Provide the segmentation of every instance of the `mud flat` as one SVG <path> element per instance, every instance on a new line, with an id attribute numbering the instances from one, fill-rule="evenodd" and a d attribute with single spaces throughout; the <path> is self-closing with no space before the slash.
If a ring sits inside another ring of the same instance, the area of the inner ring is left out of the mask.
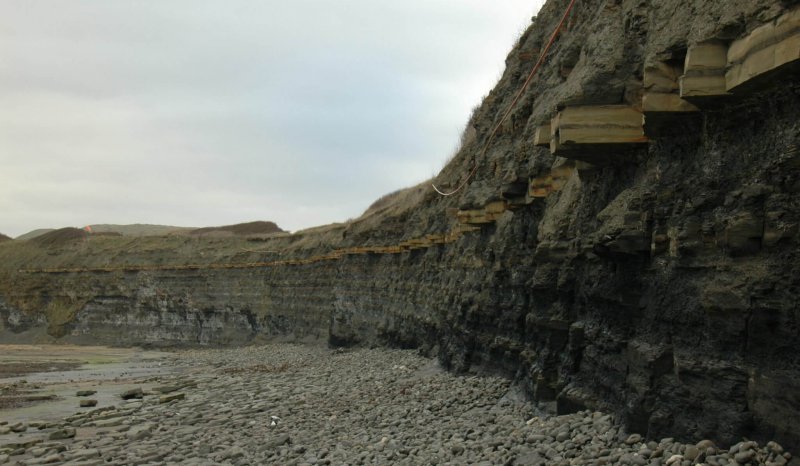
<path id="1" fill-rule="evenodd" d="M 611 416 L 600 412 L 582 412 L 561 416 L 538 414 L 508 380 L 493 377 L 457 376 L 440 370 L 436 363 L 412 351 L 379 349 L 333 350 L 324 347 L 281 344 L 226 350 L 197 350 L 168 353 L 137 352 L 113 354 L 102 379 L 88 376 L 97 369 L 70 370 L 28 375 L 30 384 L 41 384 L 42 390 L 55 384 L 73 384 L 63 398 L 70 408 L 69 414 L 29 407 L 0 411 L 0 464 L 278 464 L 282 465 L 357 464 L 604 465 L 795 465 L 799 462 L 776 443 L 740 442 L 734 445 L 716 445 L 709 440 L 686 444 L 671 438 L 648 439 L 621 429 Z M 79 400 L 97 399 L 98 405 L 79 409 Z M 89 395 L 78 397 L 77 390 Z"/>
<path id="2" fill-rule="evenodd" d="M 97 346 L 43 345 L 0 345 L 0 419 L 8 423 L 33 419 L 41 421 L 52 421 L 73 413 L 80 399 L 94 399 L 100 406 L 114 404 L 118 391 L 129 388 L 134 383 L 141 384 L 142 379 L 175 370 L 172 366 L 164 364 L 170 353 L 129 348 L 114 348 Z M 95 391 L 91 398 L 75 396 L 79 392 Z"/>

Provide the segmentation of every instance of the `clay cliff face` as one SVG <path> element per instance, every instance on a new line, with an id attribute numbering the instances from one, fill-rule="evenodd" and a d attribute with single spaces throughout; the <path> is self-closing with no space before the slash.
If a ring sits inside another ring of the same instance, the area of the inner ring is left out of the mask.
<path id="1" fill-rule="evenodd" d="M 800 89 L 795 68 L 773 65 L 752 88 L 736 93 L 725 90 L 726 50 L 796 10 L 788 1 L 578 1 L 548 60 L 484 156 L 480 155 L 489 133 L 528 74 L 568 2 L 549 1 L 508 56 L 506 73 L 470 119 L 461 151 L 437 178 L 437 184 L 455 187 L 477 163 L 477 172 L 458 195 L 444 198 L 427 189 L 409 206 L 297 238 L 280 237 L 265 245 L 297 258 L 320 257 L 342 248 L 397 245 L 408 239 L 450 233 L 463 221 L 475 228 L 446 242 L 401 248 L 404 252 L 338 254 L 323 260 L 243 268 L 20 273 L 15 269 L 37 266 L 6 261 L 0 303 L 4 338 L 32 338 L 38 328 L 66 341 L 118 344 L 244 344 L 258 338 L 291 337 L 326 340 L 335 345 L 387 345 L 421 348 L 455 371 L 482 370 L 503 373 L 523 384 L 533 399 L 565 413 L 587 407 L 614 410 L 630 429 L 654 437 L 679 433 L 686 439 L 712 438 L 724 443 L 743 436 L 775 439 L 789 446 L 800 447 L 800 359 L 795 348 L 800 338 L 800 261 L 798 243 L 800 175 Z M 572 110 L 604 104 L 645 113 L 645 137 L 612 145 L 608 151 L 570 139 L 564 146 L 536 146 L 536 130 L 554 123 L 553 137 L 562 138 L 581 124 L 567 125 Z M 694 76 L 687 64 L 701 59 L 698 45 L 710 40 L 722 46 L 724 68 L 718 73 L 701 61 Z M 95 260 L 54 250 L 29 257 L 77 268 Z M 671 66 L 687 76 L 659 90 L 644 83 Z M 653 107 L 658 93 L 684 95 L 692 105 Z M 159 264 L 191 260 L 168 251 Z M 500 212 L 484 215 L 491 202 L 504 202 Z M 246 254 L 224 260 L 244 263 L 257 260 Z M 773 46 L 778 39 L 752 49 L 754 54 Z M 8 242 L 0 250 L 5 258 L 14 254 Z"/>

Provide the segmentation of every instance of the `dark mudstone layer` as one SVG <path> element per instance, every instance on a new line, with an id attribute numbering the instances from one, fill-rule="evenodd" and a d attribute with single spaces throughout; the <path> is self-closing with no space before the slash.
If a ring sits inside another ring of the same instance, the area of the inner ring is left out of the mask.
<path id="1" fill-rule="evenodd" d="M 483 370 L 507 375 L 519 381 L 535 401 L 552 404 L 561 414 L 587 408 L 612 410 L 633 430 L 652 438 L 677 435 L 683 441 L 710 438 L 725 444 L 744 436 L 762 440 L 773 438 L 793 450 L 800 446 L 800 358 L 795 348 L 800 340 L 800 264 L 798 236 L 800 221 L 800 87 L 794 77 L 777 86 L 724 102 L 676 125 L 674 133 L 571 177 L 562 190 L 512 213 L 452 244 L 393 255 L 361 255 L 307 265 L 269 268 L 53 275 L 43 278 L 12 274 L 0 310 L 6 335 L 44 326 L 64 340 L 120 344 L 244 344 L 259 338 L 282 337 L 326 339 L 335 345 L 385 345 L 424 349 L 455 371 Z M 455 186 L 477 162 L 477 173 L 460 195 L 444 199 L 432 193 L 422 196 L 417 207 L 370 226 L 355 221 L 342 235 L 340 247 L 396 244 L 399 240 L 447 230 L 454 223 L 447 209 L 484 204 L 512 182 L 548 172 L 555 160 L 547 149 L 531 145 L 536 127 L 550 118 L 557 104 L 636 103 L 645 62 L 680 59 L 690 43 L 710 38 L 734 39 L 780 14 L 788 5 L 777 1 L 580 1 L 541 73 L 485 155 L 481 156 L 488 133 L 531 69 L 532 59 L 557 21 L 566 1 L 549 1 L 509 55 L 505 75 L 468 122 L 463 149 L 436 181 Z M 29 303 L 25 312 L 9 303 Z"/>

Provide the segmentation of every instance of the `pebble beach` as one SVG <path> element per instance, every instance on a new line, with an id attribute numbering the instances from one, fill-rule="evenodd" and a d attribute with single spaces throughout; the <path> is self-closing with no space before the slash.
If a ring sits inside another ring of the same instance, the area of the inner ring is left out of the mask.
<path id="1" fill-rule="evenodd" d="M 159 358 L 158 367 L 170 369 L 127 378 L 124 384 L 103 386 L 105 391 L 117 389 L 115 396 L 99 399 L 90 385 L 60 398 L 74 408 L 74 413 L 56 418 L 32 419 L 8 418 L 0 409 L 0 464 L 139 465 L 149 464 L 310 465 L 592 465 L 688 466 L 695 465 L 798 465 L 798 460 L 774 441 L 762 445 L 745 439 L 733 446 L 719 446 L 708 440 L 686 444 L 670 439 L 647 439 L 621 428 L 610 415 L 598 412 L 584 412 L 552 417 L 534 411 L 532 406 L 508 380 L 495 377 L 454 375 L 441 370 L 435 362 L 408 350 L 370 349 L 336 350 L 318 346 L 279 344 L 233 349 L 175 351 Z M 30 381 L 5 382 L 4 389 Z"/>

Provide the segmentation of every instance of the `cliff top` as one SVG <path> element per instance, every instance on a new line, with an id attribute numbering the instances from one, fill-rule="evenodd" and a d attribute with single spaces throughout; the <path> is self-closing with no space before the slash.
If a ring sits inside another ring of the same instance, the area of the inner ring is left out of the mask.
<path id="1" fill-rule="evenodd" d="M 116 233 L 126 236 L 158 236 L 172 234 L 176 234 L 191 231 L 197 229 L 194 227 L 181 227 L 168 225 L 146 224 L 129 224 L 125 225 L 119 224 L 94 224 L 88 225 L 92 233 Z M 21 235 L 16 238 L 18 240 L 30 240 L 57 230 L 52 228 L 44 228 L 42 229 L 36 229 Z"/>
<path id="2" fill-rule="evenodd" d="M 125 267 L 130 266 L 173 266 L 223 264 L 242 264 L 303 258 L 330 253 L 336 249 L 361 246 L 389 246 L 415 235 L 420 237 L 426 233 L 443 233 L 455 223 L 455 218 L 437 217 L 436 221 L 419 222 L 420 205 L 437 200 L 427 181 L 418 185 L 396 191 L 379 198 L 359 217 L 345 222 L 322 225 L 291 233 L 285 231 L 272 221 L 258 221 L 214 227 L 190 228 L 159 225 L 116 225 L 110 224 L 90 225 L 92 233 L 76 228 L 49 229 L 37 230 L 17 238 L 29 240 L 9 242 L 0 246 L 0 269 L 10 273 L 21 269 Z"/>
<path id="3" fill-rule="evenodd" d="M 222 234 L 237 235 L 264 234 L 280 233 L 285 231 L 272 221 L 255 221 L 251 222 L 217 227 L 207 227 L 195 229 L 188 232 L 188 234 L 193 235 Z"/>

